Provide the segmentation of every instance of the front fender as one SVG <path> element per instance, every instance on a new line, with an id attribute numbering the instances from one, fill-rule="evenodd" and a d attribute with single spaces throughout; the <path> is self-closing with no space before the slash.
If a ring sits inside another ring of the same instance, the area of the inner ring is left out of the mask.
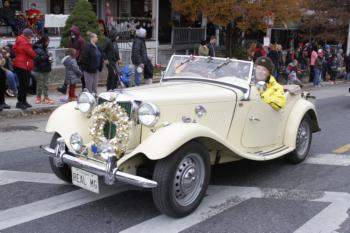
<path id="1" fill-rule="evenodd" d="M 313 124 L 312 127 L 312 132 L 316 132 L 320 131 L 317 118 L 317 113 L 314 104 L 304 99 L 299 99 L 295 104 L 289 116 L 287 121 L 286 126 L 284 141 L 284 145 L 285 145 L 295 150 L 297 133 L 300 124 L 302 120 L 305 115 L 309 114 Z"/>
<path id="2" fill-rule="evenodd" d="M 145 140 L 137 147 L 130 153 L 121 158 L 118 162 L 118 166 L 123 163 L 132 157 L 137 154 L 144 154 L 148 159 L 153 160 L 158 160 L 163 158 L 169 155 L 177 149 L 187 142 L 197 138 L 209 138 L 219 143 L 235 152 L 235 150 L 228 145 L 227 141 L 213 131 L 199 124 L 195 123 L 186 123 L 178 122 L 165 127 L 159 129 Z"/>
<path id="3" fill-rule="evenodd" d="M 90 123 L 90 119 L 86 117 L 86 115 L 75 109 L 76 105 L 76 102 L 70 102 L 63 105 L 58 108 L 53 112 L 49 118 L 46 128 L 46 132 L 56 132 L 60 134 L 65 140 L 67 146 L 70 146 L 69 140 L 72 133 L 78 132 L 82 137 L 84 142 L 90 141 L 89 131 L 89 127 L 87 127 Z"/>

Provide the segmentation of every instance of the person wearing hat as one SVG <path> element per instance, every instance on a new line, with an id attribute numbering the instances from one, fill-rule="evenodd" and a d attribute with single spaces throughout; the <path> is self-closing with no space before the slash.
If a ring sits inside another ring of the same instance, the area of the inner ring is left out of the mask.
<path id="1" fill-rule="evenodd" d="M 260 96 L 263 101 L 270 105 L 273 109 L 278 111 L 283 108 L 286 104 L 286 99 L 283 88 L 275 79 L 272 74 L 274 69 L 274 65 L 270 58 L 266 57 L 260 57 L 255 61 L 256 69 L 256 73 L 255 77 L 258 88 L 261 82 L 266 82 L 266 88 L 262 88 L 260 92 Z"/>
<path id="2" fill-rule="evenodd" d="M 31 40 L 33 33 L 31 29 L 27 28 L 23 30 L 22 35 L 18 36 L 13 47 L 16 56 L 13 63 L 14 69 L 19 81 L 18 100 L 16 107 L 24 110 L 29 107 L 33 107 L 27 102 L 26 96 L 28 89 L 31 72 L 34 67 L 34 61 L 36 54 L 32 47 Z"/>
<path id="3" fill-rule="evenodd" d="M 154 68 L 153 67 L 151 62 L 149 58 L 148 58 L 146 45 L 145 40 L 147 33 L 146 29 L 143 28 L 139 26 L 135 32 L 135 37 L 132 45 L 132 49 L 131 60 L 133 64 L 135 67 L 135 86 L 139 86 L 141 85 L 141 81 L 142 73 L 144 73 L 145 83 L 147 84 L 151 84 L 152 82 L 152 76 L 150 70 Z"/>
<path id="4" fill-rule="evenodd" d="M 117 88 L 119 80 L 120 70 L 119 66 L 120 58 L 118 44 L 118 34 L 116 30 L 111 30 L 109 33 L 109 37 L 106 42 L 103 50 L 105 58 L 105 62 L 108 69 L 107 84 L 107 91 L 112 90 Z"/>

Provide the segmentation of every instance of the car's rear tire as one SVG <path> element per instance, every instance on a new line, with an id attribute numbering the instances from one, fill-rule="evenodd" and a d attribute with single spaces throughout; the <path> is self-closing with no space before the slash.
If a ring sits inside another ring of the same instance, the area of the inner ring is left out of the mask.
<path id="1" fill-rule="evenodd" d="M 312 140 L 312 125 L 311 118 L 307 115 L 305 115 L 302 120 L 298 128 L 297 136 L 296 141 L 296 149 L 287 155 L 286 158 L 290 163 L 296 164 L 301 162 L 305 160 L 309 154 Z"/>
<path id="2" fill-rule="evenodd" d="M 49 162 L 52 170 L 55 175 L 62 180 L 69 183 L 73 183 L 72 182 L 71 168 L 66 164 L 63 165 L 63 167 L 60 167 L 56 166 L 56 165 L 53 158 L 49 157 Z M 50 145 L 50 148 L 55 149 L 57 144 L 57 140 L 60 136 L 61 137 L 58 133 L 55 133 L 52 138 Z"/>
<path id="3" fill-rule="evenodd" d="M 153 179 L 158 182 L 158 186 L 152 190 L 153 198 L 155 204 L 159 211 L 169 216 L 178 218 L 183 217 L 193 212 L 197 208 L 204 196 L 210 180 L 210 160 L 208 151 L 200 142 L 192 141 L 187 143 L 170 155 L 156 163 L 153 175 Z"/>

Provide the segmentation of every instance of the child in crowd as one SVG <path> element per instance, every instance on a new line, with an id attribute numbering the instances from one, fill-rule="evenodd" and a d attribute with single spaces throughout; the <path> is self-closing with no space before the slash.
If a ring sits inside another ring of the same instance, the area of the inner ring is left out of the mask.
<path id="1" fill-rule="evenodd" d="M 288 78 L 287 84 L 290 85 L 294 84 L 298 85 L 302 87 L 302 83 L 300 79 L 298 77 L 298 63 L 296 59 L 295 59 L 290 63 L 289 63 L 287 68 Z"/>
<path id="2" fill-rule="evenodd" d="M 69 85 L 68 100 L 69 101 L 75 101 L 77 98 L 75 94 L 76 84 L 80 82 L 81 80 L 82 73 L 77 63 L 76 58 L 76 50 L 70 47 L 67 51 L 67 56 L 66 56 L 62 59 L 62 63 L 65 67 L 66 69 L 65 80 L 65 84 Z"/>
<path id="3" fill-rule="evenodd" d="M 34 75 L 37 81 L 36 98 L 35 103 L 38 104 L 42 103 L 49 104 L 53 104 L 54 102 L 53 100 L 48 97 L 48 88 L 49 74 L 51 71 L 51 67 L 53 60 L 52 56 L 48 53 L 49 37 L 45 36 L 44 35 L 41 39 L 36 42 L 33 46 L 33 48 L 36 54 L 36 58 L 34 60 Z M 44 97 L 42 100 L 41 97 L 42 93 Z"/>

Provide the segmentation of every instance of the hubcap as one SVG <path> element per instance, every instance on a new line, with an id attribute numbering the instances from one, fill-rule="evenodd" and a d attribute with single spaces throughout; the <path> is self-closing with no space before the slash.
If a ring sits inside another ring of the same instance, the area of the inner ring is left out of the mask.
<path id="1" fill-rule="evenodd" d="M 309 124 L 305 121 L 303 121 L 299 127 L 297 135 L 296 148 L 298 155 L 305 155 L 305 154 L 307 151 L 309 145 L 310 137 L 310 128 Z"/>
<path id="2" fill-rule="evenodd" d="M 183 159 L 178 165 L 174 179 L 174 196 L 177 203 L 182 206 L 187 206 L 193 203 L 196 199 L 201 191 L 204 180 L 205 174 L 205 170 L 204 163 L 202 158 L 199 154 L 193 153 L 194 154 L 189 154 L 183 158 Z"/>

